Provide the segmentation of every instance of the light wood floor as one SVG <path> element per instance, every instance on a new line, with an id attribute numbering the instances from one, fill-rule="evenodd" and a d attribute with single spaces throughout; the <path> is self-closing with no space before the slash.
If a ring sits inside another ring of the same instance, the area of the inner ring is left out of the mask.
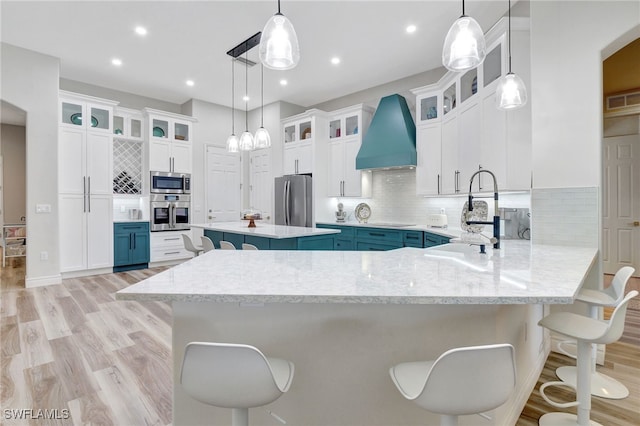
<path id="1" fill-rule="evenodd" d="M 24 260 L 14 259 L 10 266 L 0 270 L 0 292 L 1 384 L 1 425 L 83 424 L 129 426 L 171 424 L 172 414 L 171 309 L 169 305 L 157 302 L 143 303 L 128 301 L 115 301 L 114 292 L 163 270 L 162 268 L 64 280 L 63 284 L 24 290 Z M 640 311 L 629 310 L 624 335 L 620 341 L 607 346 L 606 363 L 599 370 L 623 381 L 631 391 L 630 397 L 616 401 L 593 398 L 592 418 L 606 426 L 640 426 Z M 516 426 L 537 425 L 538 418 L 544 413 L 555 410 L 543 401 L 538 392 L 541 383 L 556 379 L 554 372 L 559 365 L 574 365 L 574 360 L 552 352 L 538 382 Z M 57 409 L 59 418 L 69 414 L 69 419 L 20 421 L 7 418 L 5 409 Z M 568 401 L 574 398 L 568 391 L 551 393 L 554 398 Z M 487 423 L 478 418 L 479 426 Z"/>

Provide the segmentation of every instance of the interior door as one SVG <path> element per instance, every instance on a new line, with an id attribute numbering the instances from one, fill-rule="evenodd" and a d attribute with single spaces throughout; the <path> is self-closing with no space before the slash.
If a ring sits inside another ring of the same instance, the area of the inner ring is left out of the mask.
<path id="1" fill-rule="evenodd" d="M 206 146 L 206 177 L 207 181 L 206 194 L 207 215 L 205 219 L 208 222 L 216 221 L 214 222 L 237 221 L 240 217 L 241 200 L 240 171 L 240 155 L 236 153 L 228 153 L 224 148 L 215 146 Z"/>
<path id="2" fill-rule="evenodd" d="M 274 190 L 270 164 L 271 163 L 270 154 L 270 150 L 266 149 L 251 152 L 250 156 L 251 160 L 250 187 L 250 207 L 261 212 L 264 220 L 270 220 L 272 209 L 272 198 Z"/>
<path id="3" fill-rule="evenodd" d="M 603 267 L 605 273 L 613 274 L 620 268 L 624 266 L 634 266 L 636 276 L 640 275 L 640 158 L 638 152 L 640 148 L 640 135 L 629 135 L 604 138 L 603 167 Z"/>

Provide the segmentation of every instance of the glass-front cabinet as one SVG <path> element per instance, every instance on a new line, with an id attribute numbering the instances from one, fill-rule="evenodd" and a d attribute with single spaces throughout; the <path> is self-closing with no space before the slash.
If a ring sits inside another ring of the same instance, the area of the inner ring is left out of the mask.
<path id="1" fill-rule="evenodd" d="M 325 112 L 316 109 L 312 109 L 303 113 L 283 119 L 281 122 L 282 136 L 284 140 L 283 159 L 283 174 L 302 174 L 313 173 L 315 167 L 314 144 L 318 143 L 327 139 L 327 132 L 328 124 Z"/>
<path id="2" fill-rule="evenodd" d="M 61 96 L 60 111 L 60 124 L 65 127 L 97 131 L 111 132 L 112 128 L 112 122 L 113 106 L 101 104 L 104 100 L 87 96 L 64 91 L 60 91 Z M 114 101 L 113 105 L 117 104 Z"/>
<path id="3" fill-rule="evenodd" d="M 114 109 L 113 122 L 113 131 L 114 137 L 131 139 L 142 140 L 143 136 L 143 116 L 141 111 L 118 107 Z"/>
<path id="4" fill-rule="evenodd" d="M 191 117 L 172 113 L 145 108 L 144 111 L 147 121 L 146 125 L 148 138 L 149 160 L 149 171 L 156 171 L 182 173 L 191 173 L 192 167 L 192 148 L 191 144 L 192 132 L 192 123 L 196 120 Z"/>

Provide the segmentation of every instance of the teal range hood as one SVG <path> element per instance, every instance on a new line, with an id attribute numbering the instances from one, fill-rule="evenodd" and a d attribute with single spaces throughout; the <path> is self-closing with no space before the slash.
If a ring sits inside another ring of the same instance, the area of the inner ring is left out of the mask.
<path id="1" fill-rule="evenodd" d="M 381 99 L 356 158 L 356 169 L 360 170 L 367 169 L 392 168 L 416 166 L 417 162 L 416 143 L 416 128 L 405 98 L 397 94 L 394 94 Z"/>

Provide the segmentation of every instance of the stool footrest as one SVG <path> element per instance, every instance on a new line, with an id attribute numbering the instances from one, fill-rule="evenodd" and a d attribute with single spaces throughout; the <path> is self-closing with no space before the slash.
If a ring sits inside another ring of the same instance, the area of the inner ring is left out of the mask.
<path id="1" fill-rule="evenodd" d="M 548 403 L 553 406 L 557 408 L 566 408 L 573 407 L 579 405 L 579 401 L 575 401 L 564 403 L 559 403 L 551 400 L 545 393 L 545 389 L 550 386 L 554 386 L 558 387 L 562 386 L 570 388 L 575 391 L 577 390 L 575 386 L 562 381 L 553 381 L 551 382 L 547 382 L 540 386 L 539 391 L 543 399 Z"/>
<path id="2" fill-rule="evenodd" d="M 576 351 L 577 353 L 576 344 L 576 340 L 565 340 L 558 343 L 557 346 L 558 351 L 564 355 L 565 355 L 573 359 L 577 359 Z M 568 345 L 572 347 L 574 352 L 569 352 L 566 348 L 565 350 L 566 345 Z"/>

